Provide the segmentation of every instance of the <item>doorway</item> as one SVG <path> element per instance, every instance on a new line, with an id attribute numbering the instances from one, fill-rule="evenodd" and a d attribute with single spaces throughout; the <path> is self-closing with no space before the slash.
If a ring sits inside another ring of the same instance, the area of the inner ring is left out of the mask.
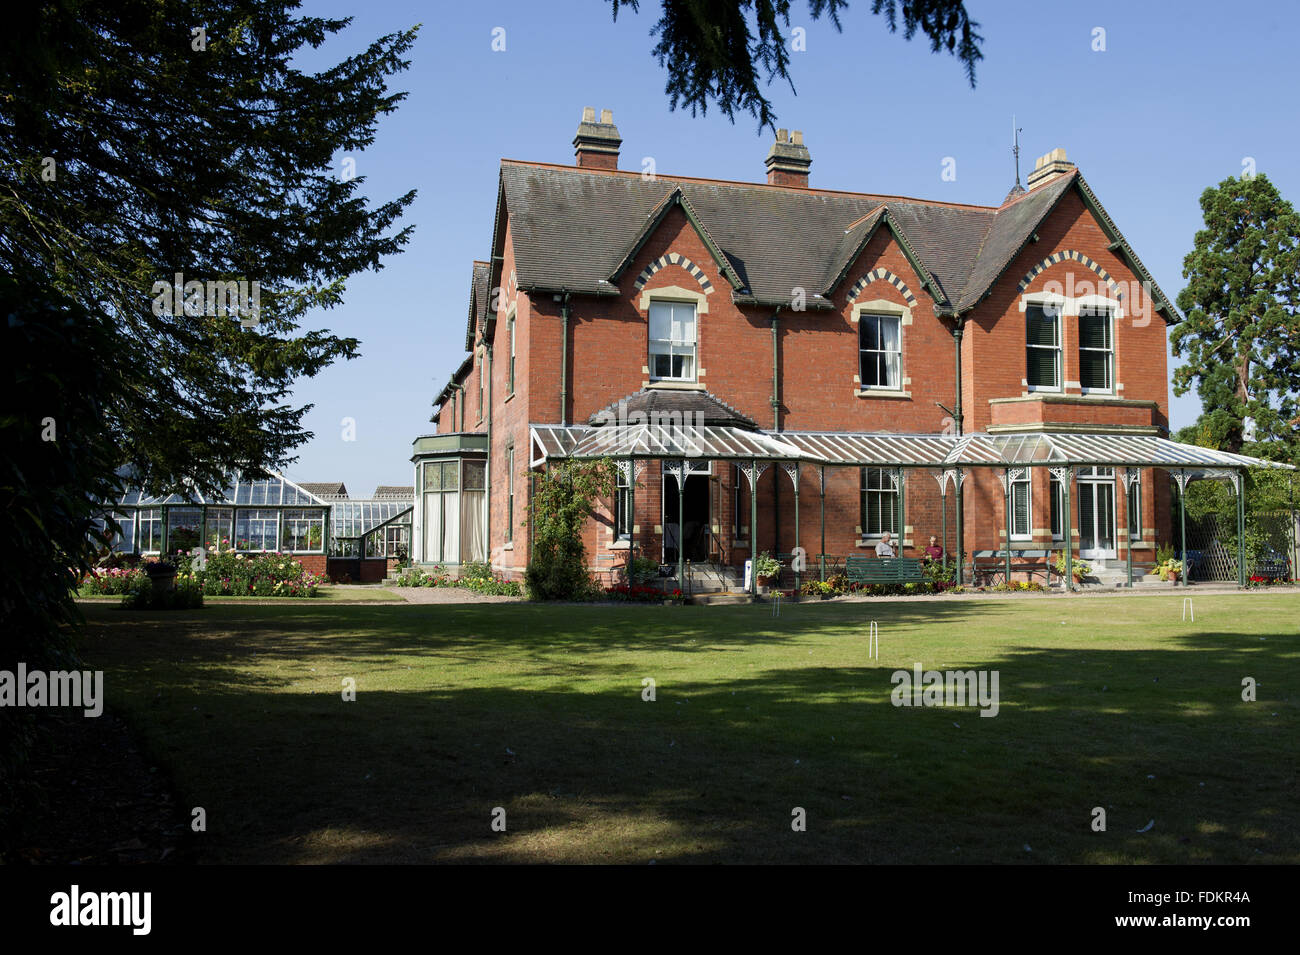
<path id="1" fill-rule="evenodd" d="M 1115 480 L 1113 469 L 1095 467 L 1080 470 L 1078 479 L 1080 550 L 1080 558 L 1098 560 L 1111 559 L 1117 557 L 1116 536 Z"/>
<path id="2" fill-rule="evenodd" d="M 707 560 L 709 551 L 710 482 L 708 464 L 691 465 L 691 471 L 686 478 L 681 504 L 682 516 L 682 534 L 678 534 L 678 488 L 676 479 L 668 475 L 663 475 L 662 486 L 663 563 L 674 564 L 678 561 L 678 543 L 680 539 L 685 560 L 696 562 Z"/>

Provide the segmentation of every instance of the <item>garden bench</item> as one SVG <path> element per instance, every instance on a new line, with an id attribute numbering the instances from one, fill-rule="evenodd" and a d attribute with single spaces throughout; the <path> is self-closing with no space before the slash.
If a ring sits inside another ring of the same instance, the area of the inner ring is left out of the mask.
<path id="1" fill-rule="evenodd" d="M 924 583 L 926 579 L 919 559 L 902 557 L 880 557 L 874 558 L 849 555 L 846 559 L 846 575 L 850 583 L 880 584 Z"/>
<path id="2" fill-rule="evenodd" d="M 1052 567 L 1050 560 L 1051 552 L 1047 550 L 1035 549 L 1012 549 L 1010 553 L 1013 573 L 1018 571 L 1029 574 L 1031 578 L 1036 574 L 1042 574 L 1046 583 L 1050 583 Z M 1007 550 L 979 550 L 972 553 L 974 559 L 972 568 L 973 580 L 981 574 L 985 583 L 996 580 L 999 575 L 1006 577 Z M 980 565 L 981 558 L 991 562 Z"/>

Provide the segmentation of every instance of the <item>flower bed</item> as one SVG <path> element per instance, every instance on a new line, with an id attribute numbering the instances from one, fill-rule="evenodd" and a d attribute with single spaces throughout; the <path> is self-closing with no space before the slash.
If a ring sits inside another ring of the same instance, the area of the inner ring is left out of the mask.
<path id="1" fill-rule="evenodd" d="M 497 596 L 522 596 L 522 590 L 519 584 L 508 580 L 493 571 L 489 564 L 481 562 L 471 562 L 462 565 L 460 577 L 454 577 L 441 566 L 435 566 L 431 572 L 410 569 L 403 572 L 395 579 L 398 587 L 461 587 L 481 594 Z"/>
<path id="2" fill-rule="evenodd" d="M 79 590 L 80 596 L 101 596 L 126 594 L 136 587 L 146 576 L 143 570 L 136 568 L 113 568 L 99 568 L 82 579 Z"/>
<path id="3" fill-rule="evenodd" d="M 277 553 L 245 554 L 227 551 L 207 556 L 204 568 L 199 570 L 188 555 L 179 562 L 177 582 L 192 581 L 208 596 L 308 598 L 319 596 L 319 589 L 328 583 L 326 576 L 309 573 L 291 556 Z"/>
<path id="4" fill-rule="evenodd" d="M 665 591 L 659 588 L 634 584 L 622 584 L 604 588 L 605 599 L 614 602 L 647 603 L 660 603 L 666 599 L 677 603 L 684 602 L 684 595 L 680 589 Z"/>

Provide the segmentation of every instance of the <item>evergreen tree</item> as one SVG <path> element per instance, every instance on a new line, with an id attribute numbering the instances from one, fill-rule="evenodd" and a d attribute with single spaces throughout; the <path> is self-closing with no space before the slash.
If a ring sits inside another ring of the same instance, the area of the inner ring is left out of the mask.
<path id="1" fill-rule="evenodd" d="M 1250 453 L 1277 460 L 1300 461 L 1297 427 L 1300 414 L 1300 217 L 1263 173 L 1247 178 L 1229 178 L 1203 193 L 1200 201 L 1206 227 L 1196 233 L 1194 249 L 1185 257 L 1183 275 L 1189 282 L 1176 301 L 1186 319 L 1170 330 L 1173 355 L 1188 360 L 1174 371 L 1174 391 L 1181 396 L 1194 387 L 1205 410 L 1197 426 L 1203 442 L 1226 451 Z"/>

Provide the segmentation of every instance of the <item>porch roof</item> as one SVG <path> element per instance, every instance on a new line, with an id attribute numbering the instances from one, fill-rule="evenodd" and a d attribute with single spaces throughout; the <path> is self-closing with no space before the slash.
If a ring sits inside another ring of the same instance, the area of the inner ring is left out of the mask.
<path id="1" fill-rule="evenodd" d="M 1152 435 L 1050 433 L 991 434 L 980 432 L 962 436 L 881 432 L 847 432 L 755 431 L 725 426 L 681 426 L 640 423 L 632 426 L 532 425 L 532 466 L 559 459 L 591 460 L 609 458 L 793 461 L 816 465 L 920 468 L 1049 466 L 1158 467 L 1168 469 L 1239 469 L 1251 467 L 1294 469 L 1291 465 L 1185 444 Z"/>

